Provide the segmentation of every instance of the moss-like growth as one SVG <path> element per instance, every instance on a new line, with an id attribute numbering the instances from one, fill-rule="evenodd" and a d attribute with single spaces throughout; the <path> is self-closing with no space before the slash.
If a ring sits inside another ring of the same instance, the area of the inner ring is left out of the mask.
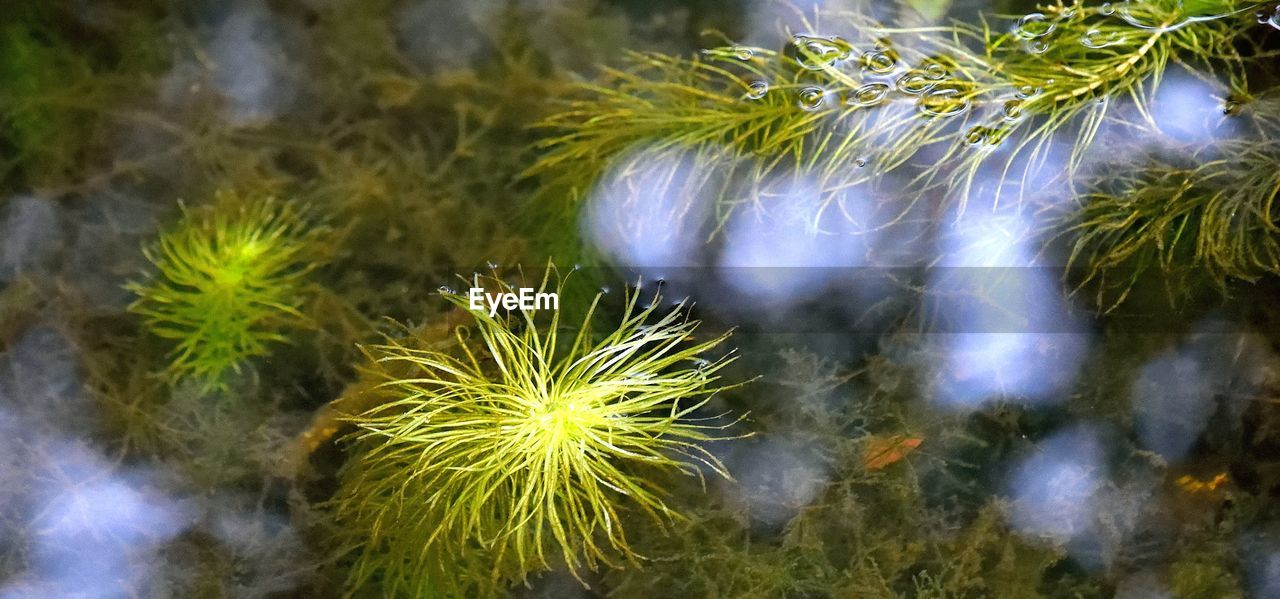
<path id="1" fill-rule="evenodd" d="M 220 193 L 214 205 L 200 209 L 184 209 L 181 221 L 144 252 L 156 270 L 143 281 L 127 285 L 138 297 L 129 310 L 145 319 L 148 330 L 156 336 L 175 341 L 168 370 L 175 379 L 193 378 L 207 389 L 225 388 L 228 371 L 239 372 L 246 359 L 267 355 L 271 343 L 287 340 L 286 330 L 304 323 L 300 308 L 304 301 L 307 273 L 317 267 L 324 257 L 322 241 L 333 229 L 315 225 L 289 203 L 272 200 L 252 201 Z"/>
<path id="2" fill-rule="evenodd" d="M 633 508 L 660 521 L 676 516 L 665 505 L 661 488 L 637 468 L 672 470 L 700 476 L 703 468 L 727 476 L 717 459 L 702 447 L 722 427 L 689 418 L 720 388 L 718 372 L 734 358 L 704 359 L 725 337 L 686 344 L 698 325 L 676 310 L 660 315 L 657 301 L 640 308 L 638 295 L 630 295 L 620 324 L 598 341 L 589 330 L 599 299 L 591 305 L 576 336 L 563 338 L 558 313 L 544 320 L 525 310 L 498 317 L 474 311 L 474 329 L 459 329 L 457 350 L 452 353 L 402 340 L 367 347 L 369 392 L 381 396 L 382 404 L 355 417 L 354 453 L 341 475 L 342 487 L 334 502 L 337 519 L 359 550 L 350 577 L 354 589 L 379 579 L 389 595 L 428 596 L 486 596 L 561 560 L 573 572 L 635 558 L 623 530 L 625 508 Z M 465 310 L 467 297 L 446 292 L 445 298 Z M 489 280 L 490 288 L 512 291 L 503 281 Z"/>

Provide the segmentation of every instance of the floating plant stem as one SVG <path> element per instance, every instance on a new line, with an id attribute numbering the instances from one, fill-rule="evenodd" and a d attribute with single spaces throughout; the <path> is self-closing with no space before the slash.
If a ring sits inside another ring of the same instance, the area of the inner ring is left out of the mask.
<path id="1" fill-rule="evenodd" d="M 1244 79 L 1239 43 L 1249 34 L 1251 7 L 1231 5 L 1218 10 L 1194 10 L 1169 0 L 1124 3 L 1124 19 L 1109 7 L 1057 3 L 1020 18 L 1005 33 L 983 24 L 878 30 L 910 42 L 863 50 L 839 36 L 797 35 L 785 52 L 739 46 L 710 52 L 692 60 L 657 54 L 631 54 L 629 68 L 608 71 L 605 82 L 584 87 L 584 96 L 542 124 L 560 132 L 540 145 L 546 152 L 526 175 L 544 175 L 547 189 L 579 200 L 609 161 L 640 145 L 671 150 L 716 147 L 727 151 L 741 185 L 720 190 L 720 219 L 746 200 L 744 190 L 759 190 L 780 175 L 811 178 L 819 190 L 842 190 L 912 164 L 911 188 L 918 194 L 943 182 L 963 209 L 980 166 L 994 159 L 992 152 L 975 151 L 964 141 L 975 126 L 998 131 L 990 138 L 1011 149 L 998 155 L 1006 174 L 1016 167 L 1028 172 L 1044 160 L 1050 140 L 1067 130 L 1075 133 L 1064 178 L 1072 178 L 1114 99 L 1130 98 L 1148 122 L 1147 99 L 1171 61 L 1204 63 L 1225 69 L 1233 81 Z M 941 157 L 919 166 L 911 160 L 922 147 L 944 145 Z M 875 25 L 867 17 L 853 14 L 844 16 L 851 30 L 866 30 Z M 877 166 L 876 172 L 848 168 L 857 157 L 871 158 Z M 768 84 L 769 94 L 744 93 L 760 83 Z M 1032 52 L 1025 47 L 1028 41 L 1040 42 Z"/>

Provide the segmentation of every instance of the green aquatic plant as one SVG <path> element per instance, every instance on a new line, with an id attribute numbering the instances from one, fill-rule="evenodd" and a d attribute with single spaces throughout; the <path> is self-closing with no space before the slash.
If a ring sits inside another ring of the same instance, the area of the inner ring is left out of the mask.
<path id="1" fill-rule="evenodd" d="M 194 209 L 183 208 L 182 220 L 144 251 L 154 270 L 145 280 L 127 285 L 139 297 L 128 309 L 143 318 L 150 333 L 175 342 L 168 370 L 174 379 L 193 378 L 205 389 L 226 388 L 224 373 L 239 372 L 246 360 L 268 354 L 270 344 L 287 340 L 285 330 L 305 322 L 300 311 L 306 291 L 306 276 L 324 260 L 324 239 L 334 230 L 311 222 L 307 215 L 289 203 L 269 199 L 255 201 L 220 192 L 213 206 Z"/>
<path id="2" fill-rule="evenodd" d="M 1195 156 L 1189 164 L 1155 158 L 1145 165 L 1124 164 L 1122 169 L 1107 173 L 1096 189 L 1082 196 L 1082 206 L 1068 227 L 1074 242 L 1071 262 L 1087 271 L 1084 283 L 1099 282 L 1099 294 L 1113 292 L 1115 297 L 1102 303 L 1113 307 L 1123 301 L 1140 276 L 1151 267 L 1167 273 L 1194 268 L 1209 275 L 1221 288 L 1231 279 L 1253 281 L 1264 275 L 1280 275 L 1280 205 L 1276 204 L 1280 190 L 1280 141 L 1276 140 L 1227 142 L 1211 149 L 1212 156 Z"/>
<path id="3" fill-rule="evenodd" d="M 486 309 L 472 312 L 473 328 L 458 328 L 455 352 L 408 338 L 366 347 L 368 392 L 379 396 L 378 406 L 353 417 L 355 447 L 341 475 L 341 489 L 333 502 L 336 518 L 358 550 L 350 581 L 354 589 L 379 579 L 387 595 L 466 596 L 490 595 L 560 561 L 573 573 L 636 558 L 624 532 L 627 513 L 633 509 L 660 521 L 678 516 L 664 504 L 662 488 L 642 470 L 676 471 L 701 477 L 703 469 L 728 476 L 720 462 L 702 446 L 726 426 L 692 417 L 722 388 L 719 373 L 734 357 L 703 358 L 725 340 L 725 334 L 700 342 L 687 342 L 699 326 L 678 308 L 663 312 L 657 300 L 642 306 L 638 294 L 630 294 L 618 326 L 600 338 L 590 332 L 601 296 L 588 309 L 581 326 L 571 338 L 562 336 L 559 311 L 544 319 L 525 309 L 491 317 Z M 472 284 L 511 293 L 514 289 L 497 279 L 475 280 Z M 444 297 L 461 310 L 469 309 L 467 296 L 445 292 Z M 549 274 L 539 289 L 549 290 Z"/>
<path id="4" fill-rule="evenodd" d="M 1223 71 L 1233 87 L 1241 87 L 1253 15 L 1252 4 L 1151 1 L 1118 4 L 1052 3 L 999 29 L 986 22 L 897 29 L 878 26 L 867 15 L 822 12 L 825 28 L 857 32 L 867 40 L 808 33 L 796 34 L 782 51 L 746 46 L 715 47 L 694 58 L 634 53 L 624 69 L 606 69 L 604 81 L 583 86 L 581 97 L 542 124 L 557 133 L 540 144 L 547 151 L 526 174 L 543 176 L 548 198 L 567 197 L 571 213 L 607 168 L 626 174 L 665 155 L 688 161 L 693 172 L 723 172 L 690 197 L 713 200 L 720 225 L 733 209 L 769 202 L 770 188 L 803 178 L 821 196 L 821 209 L 811 214 L 815 227 L 823 212 L 840 210 L 844 194 L 857 185 L 887 180 L 907 190 L 886 221 L 905 214 L 932 191 L 944 191 L 962 206 L 971 198 L 981 168 L 1003 174 L 997 190 L 1015 182 L 1021 198 L 1032 173 L 1039 188 L 1047 185 L 1045 163 L 1055 139 L 1069 138 L 1070 157 L 1055 181 L 1070 182 L 1117 98 L 1132 99 L 1143 119 L 1150 120 L 1146 103 L 1170 63 L 1192 63 Z M 672 207 L 673 215 L 690 211 L 688 205 Z"/>
<path id="5" fill-rule="evenodd" d="M 26 21 L 8 22 L 0 26 L 0 81 L 5 82 L 0 92 L 0 143 L 6 148 L 0 161 L 0 177 L 7 177 L 11 169 L 21 167 L 40 172 L 36 184 L 47 172 L 70 168 L 70 162 L 76 158 L 77 143 L 81 136 L 76 134 L 83 121 L 47 101 L 47 96 L 72 82 L 86 78 L 89 69 L 82 57 L 78 56 L 59 38 L 39 23 L 45 15 L 29 15 Z"/>

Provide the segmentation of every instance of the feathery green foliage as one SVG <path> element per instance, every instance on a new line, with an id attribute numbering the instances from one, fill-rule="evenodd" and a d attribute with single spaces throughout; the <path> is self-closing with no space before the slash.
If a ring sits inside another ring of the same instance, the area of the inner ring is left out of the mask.
<path id="1" fill-rule="evenodd" d="M 145 281 L 132 283 L 127 287 L 139 296 L 129 309 L 146 320 L 147 328 L 155 335 L 175 342 L 168 371 L 175 378 L 194 378 L 207 390 L 225 387 L 224 374 L 231 370 L 238 372 L 246 359 L 268 354 L 270 343 L 287 340 L 284 329 L 301 324 L 306 274 L 318 266 L 324 255 L 322 240 L 332 229 L 314 224 L 289 203 L 272 200 L 253 201 L 220 192 L 213 207 L 184 209 L 181 221 L 144 252 L 156 270 Z"/>
<path id="2" fill-rule="evenodd" d="M 370 361 L 365 371 L 371 391 L 383 399 L 381 405 L 351 419 L 357 426 L 355 452 L 342 473 L 342 487 L 334 502 L 336 517 L 360 550 L 351 575 L 355 589 L 380 578 L 386 594 L 418 596 L 488 596 L 561 558 L 572 573 L 634 558 L 623 527 L 626 506 L 660 520 L 677 516 L 664 503 L 662 489 L 637 468 L 676 471 L 701 476 L 701 466 L 728 476 L 716 458 L 700 445 L 724 427 L 690 417 L 721 387 L 718 372 L 734 358 L 704 359 L 726 336 L 686 344 L 699 324 L 682 316 L 679 307 L 663 315 L 656 300 L 643 308 L 632 293 L 618 327 L 597 340 L 589 330 L 600 299 L 598 295 L 572 339 L 562 337 L 558 311 L 544 321 L 528 311 L 493 317 L 473 311 L 474 329 L 458 331 L 456 353 L 399 340 L 365 348 Z M 474 285 L 510 292 L 506 282 L 476 279 Z M 465 296 L 446 293 L 445 297 L 461 309 L 468 307 Z M 549 290 L 550 272 L 540 288 Z"/>
<path id="3" fill-rule="evenodd" d="M 1115 292 L 1115 299 L 1102 302 L 1113 307 L 1121 302 L 1142 273 L 1153 266 L 1167 273 L 1192 267 L 1204 270 L 1221 286 L 1230 278 L 1252 281 L 1265 274 L 1280 274 L 1280 232 L 1277 199 L 1280 189 L 1280 140 L 1226 142 L 1213 150 L 1216 156 L 1205 159 L 1194 158 L 1191 166 L 1155 159 L 1144 167 L 1126 164 L 1120 172 L 1107 172 L 1104 184 L 1082 198 L 1083 205 L 1071 229 L 1075 236 L 1071 262 L 1087 269 L 1086 282 L 1097 279 L 1100 293 Z"/>
<path id="4" fill-rule="evenodd" d="M 720 223 L 736 206 L 767 201 L 769 186 L 800 177 L 821 193 L 823 209 L 839 209 L 843 194 L 861 182 L 908 181 L 905 205 L 893 208 L 903 215 L 930 190 L 948 190 L 962 206 L 969 198 L 980 167 L 1000 169 L 1003 181 L 1020 181 L 1043 164 L 1055 136 L 1074 132 L 1070 161 L 1058 182 L 1069 182 L 1116 98 L 1132 98 L 1147 121 L 1146 100 L 1171 61 L 1202 63 L 1224 69 L 1233 83 L 1243 80 L 1238 44 L 1245 44 L 1253 11 L 1233 3 L 1209 5 L 1157 0 L 1119 5 L 1050 4 L 1001 30 L 984 23 L 901 29 L 879 27 L 863 14 L 822 13 L 869 40 L 807 34 L 794 35 L 784 52 L 736 45 L 713 49 L 693 60 L 657 54 L 631 54 L 629 69 L 607 71 L 607 81 L 584 87 L 585 96 L 542 124 L 561 132 L 541 144 L 548 151 L 526 174 L 546 176 L 547 195 L 566 194 L 575 205 L 610 164 L 623 171 L 665 154 L 691 159 L 693 172 L 729 169 L 726 177 L 691 197 L 713 198 Z M 924 148 L 933 148 L 926 158 L 916 159 Z"/>

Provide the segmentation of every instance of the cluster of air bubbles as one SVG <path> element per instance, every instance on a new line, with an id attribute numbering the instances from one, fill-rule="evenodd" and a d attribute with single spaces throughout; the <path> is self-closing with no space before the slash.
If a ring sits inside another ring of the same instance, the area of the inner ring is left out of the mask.
<path id="1" fill-rule="evenodd" d="M 765 97 L 769 90 L 769 85 L 766 81 L 760 80 L 753 80 L 748 85 L 747 98 L 757 100 Z"/>
<path id="2" fill-rule="evenodd" d="M 809 111 L 815 111 L 823 107 L 825 100 L 826 92 L 821 88 L 814 86 L 803 88 L 799 93 L 798 98 L 798 104 L 800 108 Z"/>
<path id="3" fill-rule="evenodd" d="M 1104 32 L 1098 29 L 1090 29 L 1080 37 L 1080 41 L 1083 46 L 1094 49 L 1103 48 L 1121 43 L 1124 41 L 1119 31 L 1114 31 Z"/>
<path id="4" fill-rule="evenodd" d="M 1057 23 L 1051 20 L 1042 13 L 1030 13 L 1018 19 L 1012 29 L 1012 33 L 1021 40 L 1024 51 L 1034 54 L 1044 53 L 1050 47 L 1046 38 L 1057 28 Z"/>
<path id="5" fill-rule="evenodd" d="M 853 52 L 853 45 L 838 37 L 823 37 L 811 35 L 795 35 L 792 40 L 797 50 L 797 62 L 804 68 L 810 70 L 823 70 L 833 67 L 836 63 L 849 59 Z"/>
<path id="6" fill-rule="evenodd" d="M 931 63 L 920 69 L 914 69 L 897 80 L 903 92 L 916 94 L 925 92 L 945 79 L 948 74 L 945 68 L 936 63 Z"/>

